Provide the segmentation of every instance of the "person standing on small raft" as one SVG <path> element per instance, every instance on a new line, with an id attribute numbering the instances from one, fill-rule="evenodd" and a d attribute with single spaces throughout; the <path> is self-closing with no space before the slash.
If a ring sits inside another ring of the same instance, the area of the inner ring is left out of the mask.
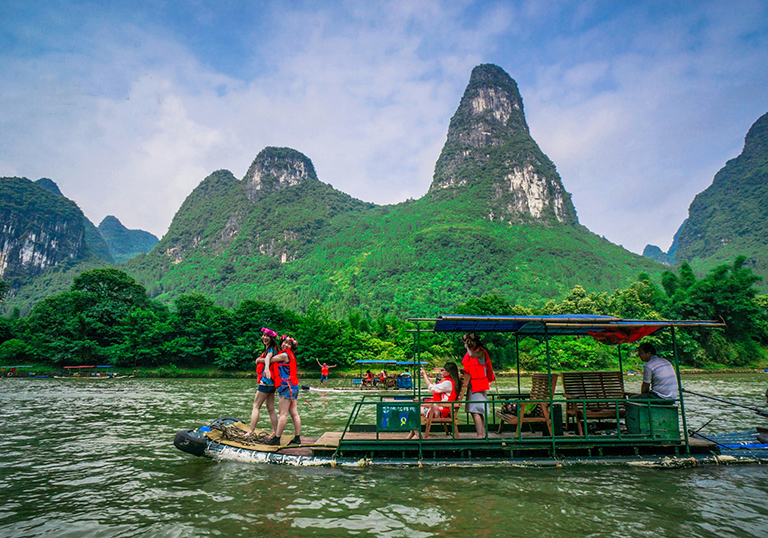
<path id="1" fill-rule="evenodd" d="M 470 374 L 471 379 L 468 389 L 466 410 L 472 417 L 478 438 L 485 438 L 485 423 L 487 392 L 495 378 L 489 354 L 483 346 L 475 332 L 463 335 L 463 341 L 466 351 L 462 361 L 462 365 L 465 372 Z"/>
<path id="2" fill-rule="evenodd" d="M 301 444 L 301 422 L 298 410 L 299 381 L 297 373 L 297 366 L 295 352 L 298 347 L 298 342 L 292 337 L 284 334 L 281 338 L 281 352 L 266 360 L 271 364 L 278 364 L 277 375 L 275 382 L 276 390 L 279 397 L 279 414 L 276 427 L 271 435 L 266 439 L 264 444 L 271 445 L 280 445 L 282 435 L 287 424 L 287 419 L 290 414 L 294 427 L 295 435 L 288 444 Z"/>
<path id="3" fill-rule="evenodd" d="M 278 333 L 263 326 L 261 339 L 264 346 L 262 354 L 256 359 L 257 389 L 253 404 L 250 422 L 250 428 L 245 436 L 251 436 L 255 433 L 260 416 L 260 410 L 263 404 L 266 403 L 273 432 L 277 429 L 278 416 L 275 407 L 275 387 L 274 380 L 277 375 L 277 363 L 269 364 L 269 360 L 277 353 L 279 348 L 277 339 Z"/>

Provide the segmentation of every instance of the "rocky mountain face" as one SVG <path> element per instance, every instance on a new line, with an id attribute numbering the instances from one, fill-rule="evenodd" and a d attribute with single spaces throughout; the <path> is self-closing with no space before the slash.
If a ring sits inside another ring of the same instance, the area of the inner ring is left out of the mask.
<path id="1" fill-rule="evenodd" d="M 83 258 L 88 251 L 85 239 L 84 215 L 74 202 L 25 178 L 3 177 L 0 182 L 0 277 L 11 285 L 12 290 L 21 285 L 25 280 L 38 275 L 47 269 L 69 259 Z"/>
<path id="2" fill-rule="evenodd" d="M 383 207 L 358 201 L 320 181 L 310 159 L 294 149 L 269 147 L 259 153 L 241 181 L 225 169 L 207 176 L 182 204 L 167 233 L 151 253 L 128 263 L 128 270 L 154 296 L 166 301 L 186 292 L 201 292 L 215 296 L 220 304 L 233 305 L 248 297 L 274 301 L 289 308 L 304 309 L 316 301 L 340 315 L 360 307 L 380 312 L 435 313 L 477 295 L 496 293 L 524 303 L 557 297 L 578 284 L 598 290 L 616 289 L 641 272 L 653 273 L 660 267 L 598 237 L 579 225 L 573 205 L 555 169 L 530 136 L 517 86 L 503 70 L 490 64 L 476 67 L 452 121 L 429 193 L 420 199 Z"/>
<path id="3" fill-rule="evenodd" d="M 218 257 L 236 252 L 238 256 L 266 256 L 282 264 L 297 259 L 302 250 L 324 233 L 324 225 L 337 214 L 372 207 L 341 192 L 318 180 L 311 160 L 298 151 L 288 148 L 268 147 L 261 151 L 254 160 L 243 179 L 239 180 L 226 170 L 217 171 L 202 181 L 184 202 L 174 218 L 167 234 L 161 239 L 152 257 L 161 260 L 166 267 L 176 266 L 207 257 Z"/>
<path id="4" fill-rule="evenodd" d="M 131 230 L 127 228 L 114 216 L 106 216 L 98 226 L 98 231 L 105 242 L 115 262 L 120 263 L 124 263 L 140 254 L 150 252 L 159 241 L 157 237 L 150 233 L 142 230 Z"/>
<path id="5" fill-rule="evenodd" d="M 535 222 L 550 224 L 577 224 L 578 220 L 570 196 L 565 190 L 554 165 L 531 137 L 524 113 L 522 100 L 516 82 L 500 68 L 494 65 L 485 64 L 475 67 L 455 115 L 451 119 L 445 145 L 437 162 L 429 194 L 437 198 L 469 197 L 485 208 L 488 220 L 512 223 Z"/>
<path id="6" fill-rule="evenodd" d="M 319 180 L 310 159 L 294 149 L 270 147 L 261 150 L 241 180 L 227 170 L 214 171 L 195 188 L 176 213 L 167 233 L 148 254 L 130 259 L 124 269 L 146 287 L 150 296 L 168 302 L 185 293 L 202 293 L 229 308 L 246 299 L 260 299 L 301 311 L 318 304 L 341 317 L 359 308 L 370 314 L 429 315 L 444 313 L 472 297 L 496 293 L 517 304 L 533 306 L 565 295 L 577 284 L 591 291 L 609 291 L 627 285 L 641 272 L 657 275 L 662 267 L 610 243 L 578 224 L 575 209 L 552 162 L 544 155 L 530 135 L 517 85 L 501 68 L 483 64 L 473 70 L 470 81 L 451 123 L 429 192 L 423 198 L 383 207 L 357 200 Z"/>
<path id="7" fill-rule="evenodd" d="M 262 198 L 270 194 L 302 183 L 307 180 L 318 181 L 314 167 L 310 159 L 298 151 L 288 148 L 267 147 L 259 153 L 252 163 L 243 179 L 245 186 L 247 198 L 252 201 Z"/>
<path id="8" fill-rule="evenodd" d="M 667 255 L 677 265 L 685 262 L 702 271 L 723 263 L 731 263 L 739 255 L 748 256 L 745 265 L 764 278 L 763 286 L 768 278 L 768 113 L 758 119 L 748 131 L 742 153 L 728 162 L 715 176 L 711 185 L 695 197 L 689 208 L 689 216 L 678 231 L 672 246 Z"/>
<path id="9" fill-rule="evenodd" d="M 102 236 L 94 224 L 83 214 L 83 222 L 85 233 L 85 243 L 92 254 L 101 259 L 109 263 L 114 262 L 110 249 Z M 52 180 L 48 178 L 42 178 L 34 182 L 37 184 L 55 194 L 59 196 L 64 196 L 61 192 L 57 184 Z"/>

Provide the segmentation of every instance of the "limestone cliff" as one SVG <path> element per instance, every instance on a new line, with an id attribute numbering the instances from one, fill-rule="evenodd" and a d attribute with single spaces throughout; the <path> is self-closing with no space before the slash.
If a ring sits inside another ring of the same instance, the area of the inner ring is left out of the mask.
<path id="1" fill-rule="evenodd" d="M 88 252 L 85 240 L 84 216 L 75 203 L 25 178 L 5 177 L 0 179 L 0 276 L 14 288 L 30 277 L 36 276 L 65 260 L 80 258 Z"/>
<path id="2" fill-rule="evenodd" d="M 329 219 L 338 214 L 368 208 L 372 206 L 355 199 L 318 180 L 314 167 L 310 159 L 300 152 L 290 148 L 267 147 L 258 154 L 242 180 L 238 180 L 230 171 L 222 170 L 215 172 L 203 180 L 186 199 L 172 221 L 168 232 L 160 241 L 147 264 L 159 261 L 167 268 L 200 262 L 205 257 L 234 260 L 242 260 L 246 257 L 264 255 L 279 263 L 294 261 L 319 237 L 327 233 L 325 229 Z M 229 265 L 223 270 L 223 278 L 230 278 L 232 270 Z"/>
<path id="3" fill-rule="evenodd" d="M 524 113 L 522 100 L 516 82 L 505 72 L 495 65 L 485 64 L 474 68 L 458 108 L 450 123 L 446 142 L 437 162 L 429 195 L 438 198 L 453 198 L 466 197 L 475 200 L 484 210 L 488 219 L 508 222 L 512 224 L 530 222 L 577 224 L 578 220 L 570 196 L 565 190 L 554 165 L 531 137 Z"/>
<path id="4" fill-rule="evenodd" d="M 301 183 L 308 179 L 313 180 L 318 180 L 313 164 L 310 159 L 298 151 L 288 148 L 267 147 L 260 152 L 254 160 L 243 179 L 246 185 L 247 196 L 252 201 L 269 194 Z"/>

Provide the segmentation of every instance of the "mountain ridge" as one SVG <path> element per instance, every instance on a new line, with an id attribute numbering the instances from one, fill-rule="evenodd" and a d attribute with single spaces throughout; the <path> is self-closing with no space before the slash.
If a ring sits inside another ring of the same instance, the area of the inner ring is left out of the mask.
<path id="1" fill-rule="evenodd" d="M 677 231 L 671 247 L 665 255 L 676 266 L 687 263 L 700 273 L 721 264 L 730 262 L 740 255 L 746 256 L 745 266 L 765 278 L 759 287 L 768 289 L 768 237 L 768 149 L 768 112 L 755 121 L 746 134 L 742 152 L 735 158 L 730 160 L 716 173 L 710 186 L 695 197 L 689 207 L 688 217 Z"/>

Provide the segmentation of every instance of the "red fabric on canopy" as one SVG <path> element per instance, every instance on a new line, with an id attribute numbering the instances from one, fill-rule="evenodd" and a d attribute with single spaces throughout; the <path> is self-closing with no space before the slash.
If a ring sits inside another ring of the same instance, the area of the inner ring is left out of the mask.
<path id="1" fill-rule="evenodd" d="M 639 326 L 637 327 L 624 327 L 608 328 L 598 331 L 588 331 L 588 334 L 597 340 L 605 343 L 612 344 L 627 343 L 634 342 L 652 334 L 660 330 L 663 327 L 645 326 Z"/>

